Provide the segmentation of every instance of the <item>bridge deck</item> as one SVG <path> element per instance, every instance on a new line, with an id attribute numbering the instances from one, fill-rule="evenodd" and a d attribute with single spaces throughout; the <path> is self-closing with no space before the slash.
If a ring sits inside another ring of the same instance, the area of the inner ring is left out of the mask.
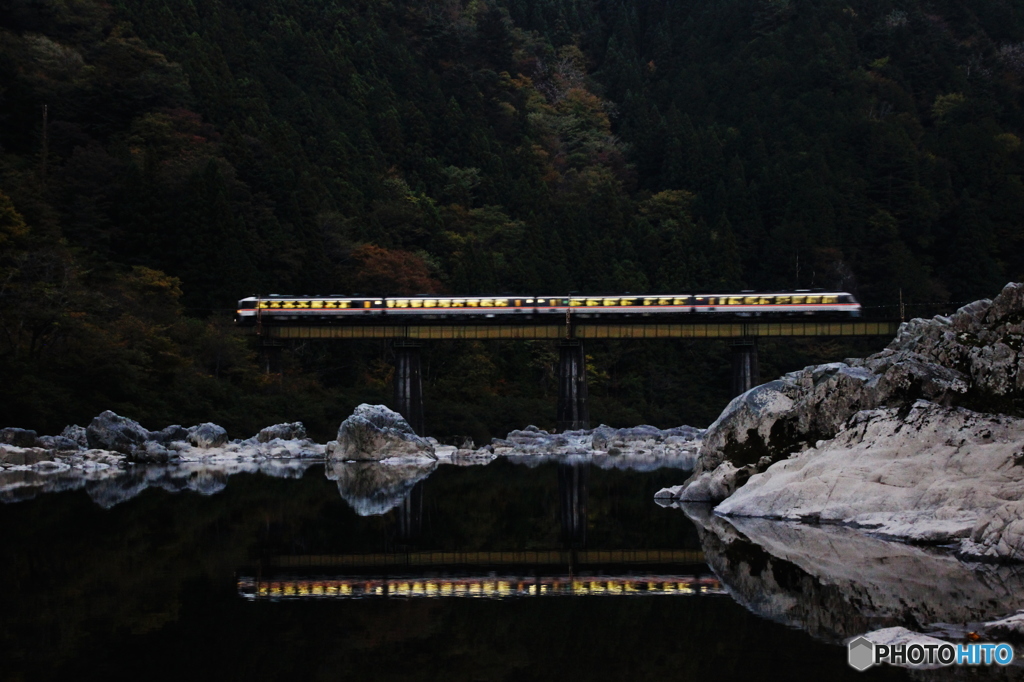
<path id="1" fill-rule="evenodd" d="M 365 554 L 303 555 L 285 555 L 271 557 L 269 566 L 280 569 L 339 567 L 380 568 L 448 566 L 544 565 L 591 564 L 659 564 L 704 563 L 704 553 L 700 550 L 662 549 L 664 550 L 574 550 L 488 551 L 431 551 Z"/>
<path id="2" fill-rule="evenodd" d="M 812 320 L 759 320 L 749 321 L 637 322 L 594 322 L 574 321 L 568 328 L 564 323 L 474 324 L 443 323 L 303 325 L 263 325 L 261 334 L 272 339 L 399 339 L 422 340 L 472 339 L 627 339 L 685 338 L 698 339 L 731 339 L 749 337 L 802 337 L 825 336 L 833 337 L 894 336 L 899 326 L 899 321 L 883 320 L 818 321 Z"/>

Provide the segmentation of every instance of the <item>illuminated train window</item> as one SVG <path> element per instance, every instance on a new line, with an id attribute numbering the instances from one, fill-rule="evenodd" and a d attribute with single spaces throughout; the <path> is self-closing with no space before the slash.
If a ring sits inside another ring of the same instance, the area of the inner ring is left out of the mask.
<path id="1" fill-rule="evenodd" d="M 299 578 L 264 579 L 240 576 L 237 583 L 238 594 L 249 599 L 287 600 L 298 599 L 349 599 L 391 597 L 408 598 L 432 598 L 457 597 L 497 599 L 519 597 L 566 596 L 628 596 L 725 594 L 717 578 L 699 576 L 660 575 L 619 577 L 613 576 L 576 577 L 570 576 L 530 577 L 492 575 L 485 577 L 435 577 L 377 578 L 372 577 L 303 579 Z"/>

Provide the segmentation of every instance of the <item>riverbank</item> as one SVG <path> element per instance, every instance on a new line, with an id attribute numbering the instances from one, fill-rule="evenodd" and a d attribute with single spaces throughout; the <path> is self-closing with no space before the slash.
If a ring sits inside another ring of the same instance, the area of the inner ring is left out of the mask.
<path id="1" fill-rule="evenodd" d="M 904 323 L 895 339 L 881 352 L 866 358 L 809 367 L 757 387 L 733 400 L 704 436 L 693 475 L 685 484 L 659 491 L 659 498 L 714 504 L 715 514 L 849 525 L 889 538 L 907 542 L 950 545 L 962 556 L 989 561 L 1024 561 L 1024 421 L 1020 417 L 1024 396 L 1024 284 L 1008 284 L 995 299 L 972 302 L 953 315 Z"/>

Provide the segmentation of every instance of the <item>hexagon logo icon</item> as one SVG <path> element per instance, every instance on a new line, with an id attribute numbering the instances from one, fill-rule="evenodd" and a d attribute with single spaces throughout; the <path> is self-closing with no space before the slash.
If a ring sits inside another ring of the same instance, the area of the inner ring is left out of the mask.
<path id="1" fill-rule="evenodd" d="M 848 661 L 849 665 L 858 671 L 863 671 L 874 665 L 874 645 L 871 641 L 861 635 L 848 643 Z"/>

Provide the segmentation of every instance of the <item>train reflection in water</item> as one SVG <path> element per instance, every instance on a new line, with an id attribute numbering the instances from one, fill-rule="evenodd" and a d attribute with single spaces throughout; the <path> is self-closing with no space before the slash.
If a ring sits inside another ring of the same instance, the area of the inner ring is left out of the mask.
<path id="1" fill-rule="evenodd" d="M 566 460 L 556 463 L 560 549 L 500 550 L 442 550 L 419 547 L 423 540 L 426 479 L 421 471 L 350 463 L 335 464 L 328 476 L 339 481 L 339 491 L 357 513 L 364 516 L 390 515 L 384 552 L 295 554 L 266 551 L 257 565 L 242 570 L 236 584 L 239 596 L 254 601 L 402 598 L 506 598 L 556 596 L 637 596 L 726 594 L 716 576 L 708 571 L 702 551 L 694 548 L 587 548 L 590 461 Z"/>
<path id="2" fill-rule="evenodd" d="M 596 596 L 717 595 L 726 594 L 717 578 L 709 576 L 653 575 L 631 576 L 562 576 L 530 578 L 512 576 L 413 578 L 385 578 L 349 577 L 311 579 L 287 578 L 264 580 L 252 577 L 240 577 L 237 584 L 239 594 L 248 599 L 288 600 L 293 599 L 348 599 L 393 597 L 408 598 L 426 598 L 457 597 L 501 599 L 505 598 L 547 596 Z"/>

